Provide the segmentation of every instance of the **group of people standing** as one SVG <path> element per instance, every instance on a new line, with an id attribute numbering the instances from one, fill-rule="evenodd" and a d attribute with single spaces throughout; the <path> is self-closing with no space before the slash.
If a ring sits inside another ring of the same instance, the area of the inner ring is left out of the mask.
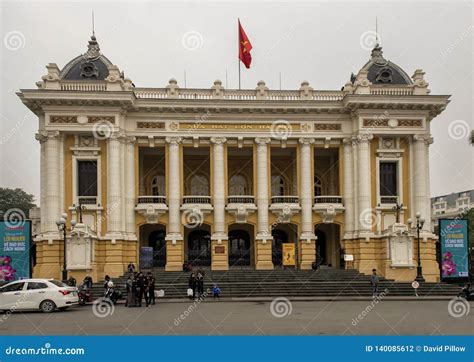
<path id="1" fill-rule="evenodd" d="M 203 295 L 204 291 L 204 282 L 205 272 L 201 269 L 199 269 L 196 273 L 192 272 L 188 280 L 188 284 L 189 290 L 192 290 L 192 294 L 188 293 L 190 300 L 192 300 Z"/>
<path id="2" fill-rule="evenodd" d="M 155 278 L 151 272 L 148 272 L 146 275 L 141 272 L 132 272 L 129 276 L 126 283 L 127 296 L 125 304 L 126 307 L 141 307 L 143 299 L 145 300 L 145 304 L 147 308 L 151 304 L 155 305 Z"/>

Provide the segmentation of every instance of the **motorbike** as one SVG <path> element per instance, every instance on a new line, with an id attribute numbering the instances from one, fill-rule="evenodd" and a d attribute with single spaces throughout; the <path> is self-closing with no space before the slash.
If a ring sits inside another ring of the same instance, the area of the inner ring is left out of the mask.
<path id="1" fill-rule="evenodd" d="M 80 305 L 84 305 L 88 302 L 92 302 L 93 300 L 92 293 L 92 289 L 88 287 L 85 283 L 81 283 L 78 288 L 78 292 L 79 302 Z"/>
<path id="2" fill-rule="evenodd" d="M 112 304 L 116 304 L 118 300 L 122 298 L 122 293 L 119 291 L 118 291 L 116 287 L 112 285 L 112 286 L 107 287 L 103 300 L 103 302 L 111 303 Z"/>

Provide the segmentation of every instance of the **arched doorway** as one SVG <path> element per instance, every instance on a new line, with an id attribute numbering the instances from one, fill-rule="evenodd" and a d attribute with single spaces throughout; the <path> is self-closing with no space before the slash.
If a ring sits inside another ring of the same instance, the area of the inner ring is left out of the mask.
<path id="1" fill-rule="evenodd" d="M 272 261 L 274 266 L 281 266 L 282 264 L 282 244 L 288 242 L 288 235 L 285 231 L 277 229 L 273 229 L 272 232 L 273 239 L 272 244 Z"/>
<path id="2" fill-rule="evenodd" d="M 326 240 L 326 235 L 323 230 L 317 229 L 316 228 L 315 235 L 317 236 L 316 245 L 316 261 L 318 265 L 327 265 L 328 263 L 327 253 Z"/>
<path id="3" fill-rule="evenodd" d="M 205 230 L 194 230 L 189 233 L 188 238 L 188 261 L 194 266 L 211 266 L 211 246 L 210 233 Z"/>
<path id="4" fill-rule="evenodd" d="M 153 266 L 158 267 L 164 267 L 166 264 L 166 243 L 165 239 L 166 233 L 164 230 L 155 230 L 150 233 L 148 239 L 148 246 L 153 247 Z"/>
<path id="5" fill-rule="evenodd" d="M 231 230 L 228 235 L 229 245 L 229 266 L 250 266 L 250 236 L 248 232 L 244 230 Z"/>

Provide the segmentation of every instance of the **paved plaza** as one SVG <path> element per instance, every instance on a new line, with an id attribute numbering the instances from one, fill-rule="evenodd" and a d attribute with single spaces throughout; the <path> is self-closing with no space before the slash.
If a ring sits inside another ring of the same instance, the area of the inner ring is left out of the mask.
<path id="1" fill-rule="evenodd" d="M 205 301 L 201 303 L 161 303 L 145 308 L 125 308 L 123 304 L 116 305 L 113 311 L 95 309 L 90 305 L 71 309 L 67 311 L 44 314 L 37 312 L 27 312 L 2 315 L 0 325 L 0 335 L 159 335 L 399 335 L 449 335 L 474 334 L 474 302 L 449 307 L 449 300 L 431 301 L 403 301 L 383 300 L 377 303 L 369 301 L 290 301 L 279 299 L 274 302 L 219 302 Z"/>

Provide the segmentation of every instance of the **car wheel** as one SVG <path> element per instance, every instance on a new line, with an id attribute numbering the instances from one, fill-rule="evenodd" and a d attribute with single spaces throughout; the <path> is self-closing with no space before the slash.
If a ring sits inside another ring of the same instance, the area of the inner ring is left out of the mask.
<path id="1" fill-rule="evenodd" d="M 53 312 L 56 308 L 56 304 L 52 301 L 50 300 L 44 300 L 40 305 L 40 310 L 45 313 L 49 313 Z"/>

